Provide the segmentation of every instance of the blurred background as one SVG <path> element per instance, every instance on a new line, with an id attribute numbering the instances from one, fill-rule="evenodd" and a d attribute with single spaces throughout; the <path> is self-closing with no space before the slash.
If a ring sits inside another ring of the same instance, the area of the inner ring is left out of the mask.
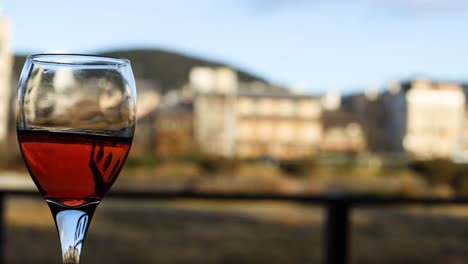
<path id="1" fill-rule="evenodd" d="M 103 1 L 42 1 L 8 0 L 1 2 L 0 39 L 0 185 L 4 188 L 34 188 L 20 156 L 15 133 L 14 101 L 18 79 L 26 56 L 35 53 L 85 53 L 128 58 L 132 61 L 138 92 L 138 127 L 127 164 L 113 190 L 178 191 L 322 195 L 333 192 L 411 197 L 460 197 L 468 194 L 468 60 L 466 28 L 468 24 L 468 3 L 461 0 L 357 0 L 347 1 L 297 0 Z M 116 198 L 103 201 L 90 228 L 83 258 L 84 263 L 301 263 L 318 263 L 322 257 L 322 208 L 293 202 L 204 201 L 192 200 L 160 201 L 151 200 L 137 201 Z M 464 263 L 468 261 L 468 210 L 464 206 L 412 207 L 360 208 L 353 210 L 352 263 Z M 45 263 L 59 260 L 59 243 L 47 207 L 39 196 L 35 198 L 7 198 L 7 263 Z"/>

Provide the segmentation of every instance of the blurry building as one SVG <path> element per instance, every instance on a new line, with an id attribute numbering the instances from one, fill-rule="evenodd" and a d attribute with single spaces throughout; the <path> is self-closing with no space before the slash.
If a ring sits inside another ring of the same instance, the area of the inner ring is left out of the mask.
<path id="1" fill-rule="evenodd" d="M 310 157 L 318 152 L 320 143 L 322 138 L 322 126 L 321 119 L 322 111 L 319 99 L 311 96 L 288 94 L 273 94 L 271 93 L 261 94 L 242 93 L 238 95 L 236 104 L 237 124 L 237 132 L 235 136 L 236 144 L 236 155 L 243 158 L 267 156 L 282 159 L 294 159 Z"/>
<path id="2" fill-rule="evenodd" d="M 192 103 L 181 103 L 171 106 L 166 106 L 158 108 L 155 115 L 155 124 L 156 128 L 155 133 L 154 149 L 159 156 L 166 157 L 171 157 L 187 155 L 194 150 L 193 129 L 193 108 Z"/>
<path id="3" fill-rule="evenodd" d="M 189 78 L 191 89 L 195 92 L 194 103 L 194 137 L 200 150 L 205 153 L 213 155 L 219 155 L 229 157 L 233 157 L 235 153 L 236 115 L 237 88 L 238 82 L 236 74 L 231 70 L 227 68 L 219 68 L 215 69 L 204 67 L 196 67 L 191 72 Z"/>
<path id="4" fill-rule="evenodd" d="M 403 140 L 407 132 L 407 108 L 406 93 L 409 89 L 407 84 L 394 81 L 389 83 L 384 91 L 380 94 L 380 102 L 382 106 L 382 118 L 380 135 L 379 139 L 382 143 L 383 148 L 381 150 L 388 152 L 399 153 L 404 152 Z"/>
<path id="5" fill-rule="evenodd" d="M 462 131 L 465 112 L 465 97 L 461 85 L 446 83 L 436 83 L 426 80 L 412 81 L 411 86 L 406 95 L 407 107 L 407 132 L 404 138 L 403 144 L 406 150 L 418 158 L 426 158 L 451 157 L 457 150 Z"/>
<path id="6" fill-rule="evenodd" d="M 363 124 L 350 109 L 346 109 L 343 104 L 343 97 L 339 92 L 331 91 L 322 96 L 321 101 L 323 110 L 322 117 L 323 134 L 320 146 L 320 150 L 327 153 L 336 152 L 356 153 L 364 151 L 366 147 L 366 141 L 363 129 Z"/>
<path id="7" fill-rule="evenodd" d="M 5 141 L 7 140 L 9 119 L 11 104 L 10 100 L 11 96 L 11 78 L 13 63 L 13 55 L 9 45 L 9 25 L 8 21 L 6 17 L 0 17 L 0 96 L 0 144 L 5 146 Z"/>
<path id="8" fill-rule="evenodd" d="M 400 153 L 404 151 L 403 146 L 403 139 L 406 133 L 406 122 L 407 118 L 406 107 L 406 90 L 402 89 L 402 85 L 397 82 L 391 82 L 384 91 L 378 92 L 375 90 L 368 90 L 363 93 L 344 96 L 341 110 L 348 113 L 354 117 L 356 122 L 361 125 L 367 151 L 381 153 Z"/>
<path id="9" fill-rule="evenodd" d="M 369 91 L 367 92 L 343 96 L 340 111 L 352 117 L 346 119 L 351 119 L 353 123 L 360 126 L 365 142 L 366 150 L 377 152 L 385 148 L 381 139 L 382 138 L 384 118 L 383 109 L 379 95 L 373 91 Z"/>
<path id="10" fill-rule="evenodd" d="M 196 68 L 191 72 L 190 79 L 191 85 L 195 91 L 194 104 L 194 137 L 200 149 L 208 154 L 230 157 L 251 158 L 266 156 L 281 159 L 292 159 L 306 157 L 316 153 L 320 143 L 322 133 L 320 100 L 311 96 L 292 94 L 283 89 L 269 89 L 263 84 L 258 83 L 250 84 L 240 84 L 235 73 L 231 70 L 226 68 L 211 69 L 207 68 Z"/>
<path id="11" fill-rule="evenodd" d="M 338 109 L 331 110 L 324 110 L 322 116 L 323 134 L 320 146 L 320 151 L 328 153 L 334 152 L 355 153 L 361 152 L 366 150 L 366 139 L 363 130 L 363 126 L 352 113 Z"/>
<path id="12" fill-rule="evenodd" d="M 132 157 L 141 156 L 150 153 L 154 153 L 156 145 L 156 130 L 157 132 L 156 120 L 157 110 L 160 104 L 160 95 L 156 86 L 149 81 L 145 80 L 137 79 L 136 84 L 138 89 L 137 106 L 137 124 L 130 154 Z"/>
<path id="13" fill-rule="evenodd" d="M 464 118 L 463 119 L 460 135 L 458 141 L 457 147 L 452 157 L 456 162 L 467 163 L 468 163 L 468 105 L 465 100 Z M 464 84 L 462 87 L 465 95 L 465 98 L 468 98 L 468 85 Z"/>
<path id="14" fill-rule="evenodd" d="M 413 80 L 405 83 L 391 82 L 384 91 L 377 93 L 369 92 L 344 96 L 339 109 L 332 111 L 325 111 L 323 116 L 324 124 L 324 150 L 332 149 L 329 142 L 349 142 L 348 135 L 345 131 L 345 126 L 352 123 L 354 128 L 360 127 L 365 143 L 365 150 L 370 152 L 389 153 L 402 153 L 407 152 L 420 159 L 440 157 L 450 158 L 458 148 L 462 131 L 462 125 L 464 117 L 465 99 L 462 87 L 456 84 L 434 82 L 427 80 Z M 343 146 L 342 149 L 334 149 L 344 151 L 348 149 Z M 364 148 L 356 148 L 353 150 L 360 151 Z M 341 123 L 341 130 L 339 129 L 337 123 Z M 335 140 L 329 140 L 330 136 Z"/>
<path id="15" fill-rule="evenodd" d="M 296 94 L 281 87 L 274 87 L 262 82 L 242 83 L 238 81 L 236 73 L 229 68 L 218 68 L 196 67 L 190 72 L 189 83 L 179 91 L 172 91 L 166 94 L 160 108 L 155 116 L 156 136 L 154 148 L 159 155 L 181 155 L 195 148 L 206 154 L 230 157 L 248 158 L 269 157 L 280 159 L 296 159 L 309 157 L 319 152 L 342 152 L 353 153 L 366 152 L 399 154 L 410 153 L 416 158 L 453 157 L 468 160 L 468 111 L 465 100 L 468 88 L 457 84 L 434 82 L 426 80 L 413 80 L 405 82 L 390 82 L 384 91 L 370 90 L 363 93 L 345 95 L 335 92 L 329 92 L 320 98 L 302 94 Z"/>

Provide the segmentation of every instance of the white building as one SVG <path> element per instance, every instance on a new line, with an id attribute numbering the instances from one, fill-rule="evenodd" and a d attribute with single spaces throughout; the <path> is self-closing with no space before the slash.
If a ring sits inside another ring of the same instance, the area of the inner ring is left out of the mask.
<path id="1" fill-rule="evenodd" d="M 190 73 L 189 79 L 190 85 L 196 94 L 194 102 L 194 137 L 200 149 L 209 154 L 231 157 L 235 154 L 234 150 L 236 123 L 235 106 L 238 82 L 236 73 L 227 68 L 219 68 L 215 69 L 204 67 L 196 67 Z"/>
<path id="2" fill-rule="evenodd" d="M 461 86 L 457 84 L 433 83 L 430 81 L 420 80 L 412 83 L 412 88 L 406 93 L 407 109 L 407 130 L 403 143 L 405 149 L 416 157 L 424 159 L 429 158 L 434 158 L 451 157 L 458 147 L 465 113 L 465 96 Z"/>

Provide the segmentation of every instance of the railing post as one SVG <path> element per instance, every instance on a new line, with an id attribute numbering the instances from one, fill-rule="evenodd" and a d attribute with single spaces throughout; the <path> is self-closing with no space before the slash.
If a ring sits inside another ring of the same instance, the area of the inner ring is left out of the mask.
<path id="1" fill-rule="evenodd" d="M 347 264 L 349 261 L 349 250 L 348 246 L 349 238 L 349 220 L 350 202 L 345 195 L 330 195 L 326 204 L 326 218 L 324 252 L 324 264 Z"/>

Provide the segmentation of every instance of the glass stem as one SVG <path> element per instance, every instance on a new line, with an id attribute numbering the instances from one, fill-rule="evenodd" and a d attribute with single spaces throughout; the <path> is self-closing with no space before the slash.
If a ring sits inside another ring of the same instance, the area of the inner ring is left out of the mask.
<path id="1" fill-rule="evenodd" d="M 94 202 L 75 208 L 65 207 L 53 201 L 47 200 L 48 204 L 54 217 L 61 244 L 63 264 L 78 264 L 80 259 L 81 252 L 88 228 L 95 210 L 99 202 Z"/>

